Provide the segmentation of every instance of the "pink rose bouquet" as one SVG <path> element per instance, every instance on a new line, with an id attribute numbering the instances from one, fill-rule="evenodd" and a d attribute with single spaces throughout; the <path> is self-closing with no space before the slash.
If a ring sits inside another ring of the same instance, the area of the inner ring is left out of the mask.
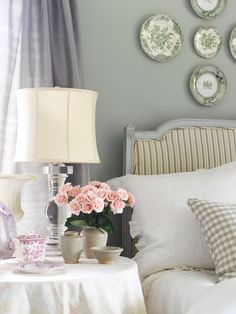
<path id="1" fill-rule="evenodd" d="M 93 181 L 84 186 L 72 186 L 71 183 L 67 183 L 61 186 L 58 193 L 55 198 L 55 201 L 58 206 L 67 205 L 71 213 L 71 217 L 67 218 L 66 225 L 67 227 L 72 226 L 78 226 L 82 225 L 93 226 L 98 228 L 102 228 L 109 233 L 114 233 L 114 228 L 110 219 L 109 218 L 109 213 L 117 214 L 121 214 L 126 206 L 132 207 L 134 206 L 135 200 L 134 196 L 124 189 L 120 188 L 114 191 L 106 183 L 98 181 Z"/>

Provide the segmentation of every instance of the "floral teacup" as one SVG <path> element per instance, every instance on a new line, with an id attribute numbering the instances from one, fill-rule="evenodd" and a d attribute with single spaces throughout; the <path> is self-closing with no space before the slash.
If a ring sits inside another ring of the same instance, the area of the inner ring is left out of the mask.
<path id="1" fill-rule="evenodd" d="M 47 238 L 43 236 L 35 234 L 34 235 L 31 231 L 29 234 L 25 235 L 20 235 L 14 240 L 15 244 L 15 251 L 16 259 L 20 262 L 33 262 L 44 261 L 45 257 L 45 253 L 46 245 Z"/>

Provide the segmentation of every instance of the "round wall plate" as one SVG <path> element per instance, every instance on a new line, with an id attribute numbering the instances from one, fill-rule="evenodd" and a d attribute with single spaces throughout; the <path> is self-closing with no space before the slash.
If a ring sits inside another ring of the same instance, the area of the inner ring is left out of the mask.
<path id="1" fill-rule="evenodd" d="M 182 45 L 183 39 L 183 35 L 181 29 L 179 25 L 176 21 L 169 17 L 165 15 L 157 15 L 147 19 L 143 24 L 141 28 L 140 35 L 140 39 L 141 45 L 146 54 L 153 59 L 157 61 L 167 61 L 171 59 L 176 56 L 180 49 Z"/>
<path id="2" fill-rule="evenodd" d="M 208 26 L 204 26 L 199 29 L 196 33 L 194 37 L 194 47 L 196 51 L 201 57 L 206 58 L 211 58 L 215 56 L 220 50 L 222 46 L 222 38 L 221 34 L 217 28 L 215 27 Z"/>
<path id="3" fill-rule="evenodd" d="M 190 89 L 193 96 L 199 103 L 205 106 L 213 106 L 222 99 L 226 92 L 227 88 L 227 81 L 225 76 L 223 72 L 218 68 L 212 65 L 204 65 L 196 68 L 193 72 L 190 79 Z"/>
<path id="4" fill-rule="evenodd" d="M 202 18 L 207 19 L 213 19 L 215 18 L 223 12 L 226 6 L 227 2 L 227 0 L 190 0 L 191 2 L 192 7 L 196 14 Z"/>
<path id="5" fill-rule="evenodd" d="M 232 31 L 230 37 L 229 44 L 231 53 L 234 59 L 236 59 L 236 26 L 235 26 Z"/>

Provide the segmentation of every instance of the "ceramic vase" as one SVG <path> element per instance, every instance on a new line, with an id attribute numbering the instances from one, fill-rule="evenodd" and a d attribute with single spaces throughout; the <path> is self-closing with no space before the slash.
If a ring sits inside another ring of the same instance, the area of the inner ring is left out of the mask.
<path id="1" fill-rule="evenodd" d="M 33 179 L 33 176 L 28 176 L 17 174 L 13 175 L 0 175 L 0 238 L 0 259 L 4 259 L 9 258 L 14 254 L 15 248 L 14 240 L 17 236 L 16 225 L 16 221 L 18 222 L 23 217 L 24 213 L 21 207 L 21 191 L 23 186 L 26 181 Z"/>
<path id="2" fill-rule="evenodd" d="M 101 228 L 97 228 L 95 227 L 89 226 L 82 231 L 81 234 L 83 237 L 83 250 L 87 258 L 94 258 L 92 251 L 91 252 L 90 248 L 95 246 L 99 247 L 103 247 L 106 246 L 107 242 L 108 236 L 107 232 Z"/>
<path id="3" fill-rule="evenodd" d="M 13 175 L 0 175 L 0 200 L 5 204 L 13 211 L 15 218 L 17 222 L 23 217 L 24 213 L 21 207 L 21 191 L 24 184 L 29 180 L 34 179 L 34 177 L 25 175 L 15 174 L 11 174 Z"/>
<path id="4" fill-rule="evenodd" d="M 66 233 L 60 237 L 60 242 L 62 254 L 63 258 L 65 263 L 69 263 L 71 264 L 78 263 L 81 255 L 83 244 L 83 238 L 75 232 L 68 232 Z"/>

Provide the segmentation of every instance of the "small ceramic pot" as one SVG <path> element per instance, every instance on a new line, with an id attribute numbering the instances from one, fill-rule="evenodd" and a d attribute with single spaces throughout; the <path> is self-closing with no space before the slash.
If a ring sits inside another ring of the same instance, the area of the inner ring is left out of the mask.
<path id="1" fill-rule="evenodd" d="M 78 263 L 82 252 L 83 244 L 83 240 L 82 236 L 78 235 L 78 233 L 68 231 L 70 232 L 66 232 L 63 236 L 60 237 L 60 242 L 62 254 L 63 258 L 65 263 L 69 263 L 71 264 Z"/>
<path id="2" fill-rule="evenodd" d="M 26 235 L 20 235 L 14 240 L 15 246 L 15 255 L 17 260 L 21 262 L 25 262 L 25 261 L 29 262 L 44 261 L 45 257 L 45 253 L 46 245 L 47 238 L 43 236 L 31 233 L 30 233 Z"/>
<path id="3" fill-rule="evenodd" d="M 94 258 L 94 256 L 90 248 L 96 246 L 102 246 L 100 247 L 106 246 L 108 235 L 106 231 L 101 228 L 97 228 L 92 226 L 89 226 L 82 231 L 81 234 L 83 237 L 83 250 L 87 258 Z"/>

